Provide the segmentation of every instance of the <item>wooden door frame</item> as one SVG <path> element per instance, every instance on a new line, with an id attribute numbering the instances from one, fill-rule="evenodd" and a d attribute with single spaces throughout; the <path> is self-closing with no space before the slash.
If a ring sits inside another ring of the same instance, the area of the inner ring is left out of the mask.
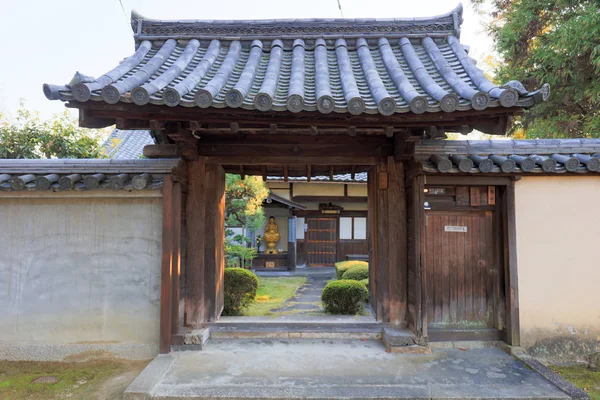
<path id="1" fill-rule="evenodd" d="M 413 317 L 415 333 L 421 337 L 427 337 L 427 294 L 426 278 L 424 267 L 424 243 L 425 219 L 423 207 L 424 199 L 423 191 L 426 185 L 473 186 L 496 186 L 501 189 L 497 199 L 500 203 L 499 209 L 501 225 L 500 245 L 503 250 L 501 265 L 504 271 L 505 290 L 505 342 L 512 346 L 520 346 L 520 333 L 517 255 L 515 202 L 515 181 L 519 180 L 520 176 L 508 177 L 482 176 L 463 176 L 429 175 L 420 174 L 412 176 L 412 202 L 411 216 L 414 222 L 409 229 L 409 237 L 414 238 L 408 251 L 414 254 L 412 262 L 415 273 L 413 292 L 416 293 L 414 308 L 415 312 Z"/>

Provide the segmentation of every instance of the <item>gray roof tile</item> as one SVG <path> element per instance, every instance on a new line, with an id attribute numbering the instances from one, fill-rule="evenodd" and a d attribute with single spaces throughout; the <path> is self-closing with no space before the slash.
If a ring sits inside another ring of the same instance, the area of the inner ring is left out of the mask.
<path id="1" fill-rule="evenodd" d="M 151 136 L 149 130 L 123 130 L 115 129 L 103 144 L 104 151 L 107 157 L 118 160 L 133 160 L 141 158 L 143 154 L 143 148 L 147 145 L 154 144 L 154 140 Z"/>
<path id="2" fill-rule="evenodd" d="M 49 99 L 85 101 L 94 100 L 114 104 L 119 102 L 194 107 L 239 107 L 250 110 L 299 112 L 308 111 L 390 115 L 396 113 L 450 112 L 491 107 L 528 107 L 548 97 L 550 88 L 546 86 L 535 92 L 518 92 L 520 83 L 499 87 L 488 80 L 468 55 L 459 40 L 462 9 L 458 8 L 438 17 L 403 19 L 358 19 L 231 21 L 171 21 L 151 20 L 131 13 L 137 51 L 112 70 L 96 79 L 78 73 L 67 86 L 44 85 L 44 92 Z"/>

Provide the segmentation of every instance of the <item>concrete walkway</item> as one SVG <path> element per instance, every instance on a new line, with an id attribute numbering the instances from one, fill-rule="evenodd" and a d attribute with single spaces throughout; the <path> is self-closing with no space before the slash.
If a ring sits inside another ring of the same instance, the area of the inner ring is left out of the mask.
<path id="1" fill-rule="evenodd" d="M 565 399 L 570 398 L 539 374 L 497 348 L 459 350 L 455 349 L 434 349 L 432 354 L 388 354 L 379 341 L 343 340 L 300 340 L 212 340 L 206 350 L 199 352 L 188 351 L 158 356 L 127 389 L 125 399 L 262 399 L 381 399 Z"/>

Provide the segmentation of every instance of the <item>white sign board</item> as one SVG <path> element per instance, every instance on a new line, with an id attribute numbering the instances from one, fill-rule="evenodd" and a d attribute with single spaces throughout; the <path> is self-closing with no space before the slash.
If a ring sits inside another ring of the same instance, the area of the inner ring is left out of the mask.
<path id="1" fill-rule="evenodd" d="M 467 232 L 467 227 L 465 226 L 445 226 L 444 229 L 445 232 Z"/>

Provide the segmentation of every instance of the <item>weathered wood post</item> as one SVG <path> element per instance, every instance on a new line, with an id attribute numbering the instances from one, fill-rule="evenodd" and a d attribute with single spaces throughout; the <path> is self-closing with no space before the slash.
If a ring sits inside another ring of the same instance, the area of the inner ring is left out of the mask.
<path id="1" fill-rule="evenodd" d="M 222 312 L 224 299 L 223 285 L 224 267 L 224 225 L 225 203 L 225 173 L 222 167 L 216 164 L 206 164 L 205 158 L 199 156 L 198 160 L 188 161 L 188 191 L 186 205 L 186 236 L 187 244 L 185 318 L 185 324 L 189 326 L 196 326 L 204 322 L 217 320 Z"/>
<path id="2" fill-rule="evenodd" d="M 402 162 L 395 161 L 393 157 L 385 157 L 381 162 L 371 168 L 368 177 L 368 220 L 370 268 L 369 282 L 371 290 L 371 301 L 377 314 L 378 320 L 399 326 L 406 326 L 407 296 L 407 234 L 406 201 L 404 183 L 404 167 Z"/>

